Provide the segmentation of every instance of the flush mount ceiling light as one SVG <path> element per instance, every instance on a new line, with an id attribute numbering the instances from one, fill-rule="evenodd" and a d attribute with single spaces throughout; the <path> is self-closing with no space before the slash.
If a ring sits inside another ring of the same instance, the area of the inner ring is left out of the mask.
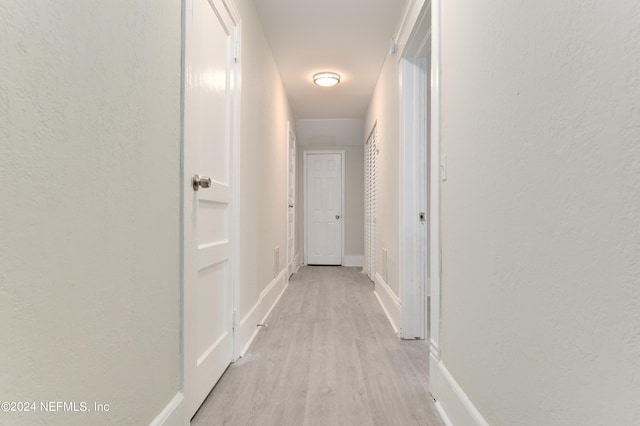
<path id="1" fill-rule="evenodd" d="M 313 75 L 313 80 L 316 85 L 324 87 L 329 87 L 337 85 L 340 81 L 340 75 L 336 73 L 330 72 L 321 72 Z"/>

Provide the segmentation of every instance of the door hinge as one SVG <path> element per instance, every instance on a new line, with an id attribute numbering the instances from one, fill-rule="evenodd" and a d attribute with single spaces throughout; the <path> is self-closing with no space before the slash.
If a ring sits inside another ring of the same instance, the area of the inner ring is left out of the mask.
<path id="1" fill-rule="evenodd" d="M 235 41 L 234 46 L 234 61 L 237 65 L 239 58 L 239 45 L 238 41 Z"/>
<path id="2" fill-rule="evenodd" d="M 237 312 L 238 311 L 234 310 L 232 312 L 232 330 L 235 331 L 237 327 Z"/>

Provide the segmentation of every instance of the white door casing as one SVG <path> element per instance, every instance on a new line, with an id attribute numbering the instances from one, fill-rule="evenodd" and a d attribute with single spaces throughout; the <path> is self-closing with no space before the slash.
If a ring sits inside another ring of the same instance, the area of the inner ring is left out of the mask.
<path id="1" fill-rule="evenodd" d="M 305 152 L 304 162 L 305 190 L 305 250 L 306 264 L 317 265 L 342 265 L 344 221 L 343 217 L 344 193 L 344 151 L 323 151 L 321 152 Z"/>
<path id="2" fill-rule="evenodd" d="M 295 193 L 296 171 L 296 139 L 291 126 L 290 122 L 288 122 L 288 172 L 287 177 L 288 183 L 287 188 L 288 194 L 287 199 L 288 203 L 287 210 L 287 260 L 288 276 L 291 276 L 295 271 L 294 256 L 295 258 Z"/>
<path id="3" fill-rule="evenodd" d="M 429 311 L 429 340 L 431 357 L 430 368 L 435 372 L 435 365 L 440 359 L 441 321 L 441 292 L 442 288 L 440 214 L 441 180 L 445 178 L 446 174 L 442 172 L 441 122 L 440 121 L 441 99 L 442 59 L 441 28 L 441 0 L 432 0 L 431 5 L 431 43 L 430 66 L 430 80 L 429 84 L 430 92 L 429 118 L 430 126 L 430 166 L 429 207 L 431 216 L 429 223 L 429 269 L 430 285 L 429 290 L 431 302 Z"/>
<path id="4" fill-rule="evenodd" d="M 427 328 L 429 284 L 428 257 L 428 232 L 431 215 L 428 208 L 428 163 L 430 146 L 429 129 L 429 106 L 430 99 L 429 86 L 430 64 L 429 60 L 431 39 L 430 28 L 430 9 L 428 5 L 417 20 L 416 27 L 404 50 L 401 61 L 402 98 L 401 107 L 401 132 L 400 157 L 401 161 L 400 210 L 400 219 L 401 239 L 400 243 L 401 321 L 401 338 L 406 339 L 426 339 Z"/>
<path id="5" fill-rule="evenodd" d="M 237 277 L 237 210 L 236 206 L 237 160 L 237 143 L 238 91 L 236 85 L 239 69 L 235 55 L 238 30 L 238 19 L 229 3 L 222 0 L 187 0 L 185 7 L 184 108 L 184 180 L 183 184 L 184 208 L 184 271 L 183 304 L 184 386 L 187 415 L 193 416 L 233 358 L 235 297 Z M 193 178 L 196 174 L 202 177 L 200 186 L 193 186 Z"/>

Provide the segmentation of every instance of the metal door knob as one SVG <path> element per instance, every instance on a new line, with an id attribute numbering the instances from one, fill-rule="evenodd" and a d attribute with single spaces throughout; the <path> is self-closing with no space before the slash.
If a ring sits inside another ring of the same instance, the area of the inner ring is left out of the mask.
<path id="1" fill-rule="evenodd" d="M 336 215 L 335 217 L 338 221 L 339 220 L 341 216 L 340 215 Z"/>
<path id="2" fill-rule="evenodd" d="M 289 208 L 293 208 L 295 206 L 293 204 L 289 204 L 288 206 Z"/>
<path id="3" fill-rule="evenodd" d="M 211 178 L 206 176 L 199 176 L 198 174 L 194 174 L 192 178 L 192 185 L 194 190 L 197 191 L 200 187 L 205 188 L 209 188 L 211 185 Z"/>

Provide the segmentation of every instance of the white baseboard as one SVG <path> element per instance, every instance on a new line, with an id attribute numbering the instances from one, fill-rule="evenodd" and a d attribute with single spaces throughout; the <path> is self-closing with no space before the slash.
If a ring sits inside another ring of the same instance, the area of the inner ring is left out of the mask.
<path id="1" fill-rule="evenodd" d="M 364 256 L 360 255 L 345 255 L 343 259 L 343 266 L 348 267 L 361 267 L 363 266 Z"/>
<path id="2" fill-rule="evenodd" d="M 400 324 L 401 314 L 401 304 L 399 298 L 387 284 L 379 273 L 376 273 L 374 279 L 375 285 L 375 289 L 374 293 L 378 299 L 395 333 L 400 332 L 396 324 Z"/>
<path id="3" fill-rule="evenodd" d="M 302 265 L 302 257 L 300 253 L 297 253 L 294 257 L 294 273 L 297 272 Z"/>
<path id="4" fill-rule="evenodd" d="M 279 300 L 287 286 L 288 282 L 287 278 L 287 269 L 285 266 L 261 293 L 258 300 L 248 313 L 244 316 L 240 322 L 237 333 L 236 348 L 242 348 L 238 353 L 238 358 L 245 355 L 260 329 L 257 325 L 264 323 L 266 319 Z"/>
<path id="5" fill-rule="evenodd" d="M 430 370 L 431 392 L 437 402 L 436 407 L 447 425 L 464 426 L 489 426 L 489 424 L 484 418 L 469 398 L 450 373 L 441 360 L 439 362 L 434 356 L 430 356 Z"/>
<path id="6" fill-rule="evenodd" d="M 150 424 L 150 426 L 183 426 L 185 423 L 184 415 L 185 417 L 184 406 L 185 408 L 184 399 L 184 394 L 180 390 Z"/>
<path id="7" fill-rule="evenodd" d="M 448 417 L 441 404 L 437 401 L 434 404 L 436 409 L 439 414 L 445 425 L 446 426 L 454 426 L 453 424 Z"/>

